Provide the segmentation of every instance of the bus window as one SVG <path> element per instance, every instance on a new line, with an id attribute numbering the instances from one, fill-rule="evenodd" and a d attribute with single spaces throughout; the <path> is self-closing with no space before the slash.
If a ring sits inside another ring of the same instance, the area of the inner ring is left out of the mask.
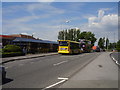
<path id="1" fill-rule="evenodd" d="M 79 49 L 80 48 L 78 43 L 76 43 L 70 42 L 70 49 Z"/>
<path id="2" fill-rule="evenodd" d="M 59 41 L 59 46 L 68 46 L 68 42 L 66 41 Z"/>

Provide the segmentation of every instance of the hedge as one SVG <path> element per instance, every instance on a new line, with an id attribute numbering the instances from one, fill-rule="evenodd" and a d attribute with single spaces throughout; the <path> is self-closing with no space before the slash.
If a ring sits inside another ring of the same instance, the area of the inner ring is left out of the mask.
<path id="1" fill-rule="evenodd" d="M 6 45 L 2 50 L 2 57 L 8 57 L 17 56 L 24 55 L 23 51 L 22 50 L 19 46 L 13 45 Z"/>

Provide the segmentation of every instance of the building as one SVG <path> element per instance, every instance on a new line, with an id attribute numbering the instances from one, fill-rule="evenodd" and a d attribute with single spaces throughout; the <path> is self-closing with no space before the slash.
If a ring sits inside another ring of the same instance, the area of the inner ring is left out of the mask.
<path id="1" fill-rule="evenodd" d="M 31 39 L 35 39 L 32 34 L 32 36 L 29 35 L 19 34 L 13 34 L 8 36 L 17 37 L 26 38 Z"/>
<path id="2" fill-rule="evenodd" d="M 27 53 L 39 53 L 50 52 L 57 51 L 58 47 L 58 42 L 50 41 L 46 40 L 36 39 L 32 36 L 19 34 L 16 34 L 12 35 L 0 35 L 1 40 L 0 45 L 2 47 L 4 47 L 6 45 L 11 45 L 9 44 L 14 45 L 20 46 L 23 50 L 23 48 L 26 49 Z"/>
<path id="3" fill-rule="evenodd" d="M 9 35 L 0 35 L 0 47 L 2 47 L 9 44 L 12 44 L 12 41 L 16 38 Z"/>
<path id="4" fill-rule="evenodd" d="M 51 41 L 45 40 L 30 39 L 26 38 L 16 37 L 13 41 L 13 44 L 22 47 L 20 48 L 25 48 L 28 53 L 39 53 L 50 52 L 57 51 L 58 47 L 58 42 Z"/>

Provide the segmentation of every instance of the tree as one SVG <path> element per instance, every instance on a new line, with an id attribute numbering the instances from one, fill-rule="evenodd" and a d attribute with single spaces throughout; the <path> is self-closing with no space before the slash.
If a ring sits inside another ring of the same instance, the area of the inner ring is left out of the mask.
<path id="1" fill-rule="evenodd" d="M 66 29 L 64 33 L 66 34 L 64 34 L 65 36 L 65 40 L 68 40 L 68 33 Z"/>
<path id="2" fill-rule="evenodd" d="M 104 49 L 105 38 L 100 38 L 98 42 L 98 46 L 103 49 Z"/>
<path id="3" fill-rule="evenodd" d="M 79 28 L 76 32 L 77 38 L 76 36 L 76 41 L 79 41 L 80 30 Z"/>
<path id="4" fill-rule="evenodd" d="M 62 40 L 62 35 L 61 31 L 59 31 L 58 38 L 60 40 Z"/>
<path id="5" fill-rule="evenodd" d="M 117 48 L 117 43 L 109 43 L 108 48 L 109 49 L 113 50 L 113 49 Z"/>
<path id="6" fill-rule="evenodd" d="M 120 51 L 120 39 L 117 43 L 116 48 L 118 51 L 119 53 Z"/>
<path id="7" fill-rule="evenodd" d="M 75 29 L 73 29 L 73 41 L 77 41 L 77 30 Z"/>
<path id="8" fill-rule="evenodd" d="M 94 46 L 94 42 L 95 43 L 97 39 L 95 38 L 95 34 L 94 34 L 91 32 L 83 32 L 79 35 L 79 39 L 81 39 L 90 40 L 92 45 L 93 46 Z"/>
<path id="9" fill-rule="evenodd" d="M 79 39 L 81 39 L 90 40 L 92 45 L 93 46 L 95 42 L 97 39 L 96 39 L 94 34 L 91 32 L 81 32 L 80 34 L 80 29 L 73 28 L 75 29 L 71 29 L 60 31 L 59 30 L 58 39 L 61 40 L 68 40 L 75 41 L 79 41 Z"/>
<path id="10" fill-rule="evenodd" d="M 109 41 L 108 37 L 106 40 L 106 49 L 108 49 Z"/>
<path id="11" fill-rule="evenodd" d="M 58 38 L 60 40 L 64 40 L 65 38 L 64 39 L 65 34 L 64 36 L 64 29 L 63 31 L 59 31 Z"/>
<path id="12" fill-rule="evenodd" d="M 102 39 L 101 37 L 98 41 L 98 45 L 101 49 L 103 46 Z"/>

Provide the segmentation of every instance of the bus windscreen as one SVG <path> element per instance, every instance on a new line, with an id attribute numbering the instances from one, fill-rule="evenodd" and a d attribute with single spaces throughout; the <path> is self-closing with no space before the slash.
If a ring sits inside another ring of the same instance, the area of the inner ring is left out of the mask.
<path id="1" fill-rule="evenodd" d="M 68 46 L 68 42 L 66 41 L 59 41 L 59 46 Z"/>

